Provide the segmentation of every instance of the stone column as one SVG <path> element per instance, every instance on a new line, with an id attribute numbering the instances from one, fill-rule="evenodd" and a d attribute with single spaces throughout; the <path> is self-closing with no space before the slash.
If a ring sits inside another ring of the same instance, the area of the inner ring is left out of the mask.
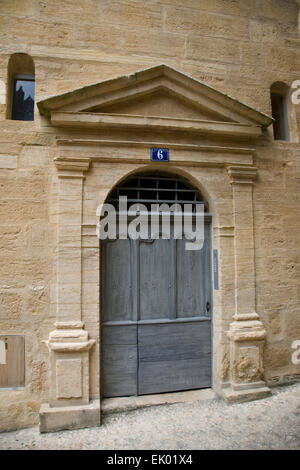
<path id="1" fill-rule="evenodd" d="M 57 272 L 57 320 L 55 324 L 55 330 L 50 333 L 49 338 L 46 342 L 50 353 L 50 389 L 49 404 L 43 404 L 40 411 L 40 431 L 44 432 L 65 429 L 80 428 L 100 424 L 100 410 L 99 403 L 89 403 L 89 351 L 94 344 L 96 340 L 89 340 L 87 331 L 85 331 L 81 316 L 82 266 L 82 207 L 84 172 L 89 169 L 90 159 L 86 158 L 64 158 L 60 157 L 55 159 L 55 163 L 58 170 L 59 186 L 57 248 L 56 260 Z"/>
<path id="2" fill-rule="evenodd" d="M 235 263 L 235 313 L 227 335 L 230 341 L 230 387 L 222 389 L 227 401 L 236 401 L 247 400 L 264 397 L 270 394 L 270 390 L 266 385 L 263 378 L 263 349 L 266 332 L 256 312 L 255 281 L 254 241 L 253 222 L 253 183 L 256 177 L 257 169 L 251 166 L 230 166 L 228 170 L 233 190 L 234 239 Z"/>

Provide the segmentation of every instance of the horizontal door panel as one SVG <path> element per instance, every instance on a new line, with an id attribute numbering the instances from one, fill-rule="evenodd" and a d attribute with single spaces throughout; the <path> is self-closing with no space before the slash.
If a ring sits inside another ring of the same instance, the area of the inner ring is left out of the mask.
<path id="1" fill-rule="evenodd" d="M 173 361 L 147 362 L 142 364 L 139 370 L 139 394 L 146 394 L 170 392 L 175 391 L 197 389 L 211 386 L 211 375 L 210 356 L 201 359 Z"/>
<path id="2" fill-rule="evenodd" d="M 138 376 L 139 394 L 160 393 L 175 390 L 185 390 L 205 387 L 209 387 L 211 383 L 211 348 L 210 321 L 200 321 L 202 322 L 158 324 L 159 325 L 144 324 L 138 326 L 138 352 L 139 363 Z"/>
<path id="3" fill-rule="evenodd" d="M 148 362 L 161 360 L 166 361 L 200 358 L 204 355 L 209 354 L 211 349 L 210 330 L 210 321 L 200 321 L 202 322 L 180 323 L 163 323 L 155 325 L 151 324 L 139 324 L 138 329 L 139 357 L 140 362 Z"/>

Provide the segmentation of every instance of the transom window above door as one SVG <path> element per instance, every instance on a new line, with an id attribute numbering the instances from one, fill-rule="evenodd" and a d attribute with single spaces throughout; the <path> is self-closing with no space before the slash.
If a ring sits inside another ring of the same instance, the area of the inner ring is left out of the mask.
<path id="1" fill-rule="evenodd" d="M 175 177 L 159 172 L 152 172 L 133 176 L 120 183 L 109 195 L 106 202 L 112 204 L 118 210 L 119 196 L 126 196 L 128 204 L 141 203 L 147 207 L 147 211 L 151 209 L 151 204 L 164 204 L 162 203 L 172 204 L 176 203 L 181 204 L 192 204 L 194 212 L 196 204 L 204 204 L 205 212 L 209 211 L 207 205 L 198 190 L 192 187 L 181 178 Z"/>

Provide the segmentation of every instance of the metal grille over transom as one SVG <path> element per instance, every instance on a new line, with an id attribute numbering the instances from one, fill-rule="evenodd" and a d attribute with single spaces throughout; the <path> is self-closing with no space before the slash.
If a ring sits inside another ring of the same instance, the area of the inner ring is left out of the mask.
<path id="1" fill-rule="evenodd" d="M 207 211 L 207 206 L 206 202 L 202 200 L 201 196 L 197 189 L 191 187 L 182 179 L 158 172 L 153 172 L 144 174 L 137 176 L 132 176 L 115 188 L 108 197 L 107 202 L 112 204 L 118 209 L 119 196 L 127 196 L 127 202 L 131 204 L 136 203 L 142 203 L 147 207 L 147 211 L 151 209 L 151 204 L 159 204 L 166 203 L 171 204 L 175 203 L 184 204 L 192 204 L 194 212 L 195 205 L 200 203 L 205 205 L 205 211 Z"/>
<path id="2" fill-rule="evenodd" d="M 210 215 L 206 212 L 204 231 L 204 244 L 201 250 L 189 251 L 185 249 L 186 238 L 176 239 L 171 235 L 170 239 L 121 239 L 101 241 L 101 320 L 102 342 L 102 393 L 104 397 L 139 395 L 211 387 L 211 252 Z M 199 192 L 182 179 L 157 172 L 151 172 L 132 176 L 116 187 L 110 194 L 106 202 L 113 203 L 117 207 L 119 196 L 127 196 L 129 205 L 133 203 L 144 203 L 149 211 L 151 204 L 192 203 L 194 208 L 199 203 L 204 203 Z"/>

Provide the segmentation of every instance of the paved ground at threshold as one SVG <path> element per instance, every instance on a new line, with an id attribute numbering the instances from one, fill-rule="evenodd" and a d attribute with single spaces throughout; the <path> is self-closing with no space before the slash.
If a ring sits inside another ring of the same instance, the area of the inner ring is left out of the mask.
<path id="1" fill-rule="evenodd" d="M 197 401 L 192 403 L 183 403 L 146 408 L 104 416 L 102 427 L 80 430 L 68 431 L 46 434 L 40 434 L 37 427 L 6 433 L 0 433 L 0 449 L 145 449 L 289 449 L 300 449 L 300 383 L 273 389 L 273 396 L 259 401 L 229 405 L 219 399 Z"/>

